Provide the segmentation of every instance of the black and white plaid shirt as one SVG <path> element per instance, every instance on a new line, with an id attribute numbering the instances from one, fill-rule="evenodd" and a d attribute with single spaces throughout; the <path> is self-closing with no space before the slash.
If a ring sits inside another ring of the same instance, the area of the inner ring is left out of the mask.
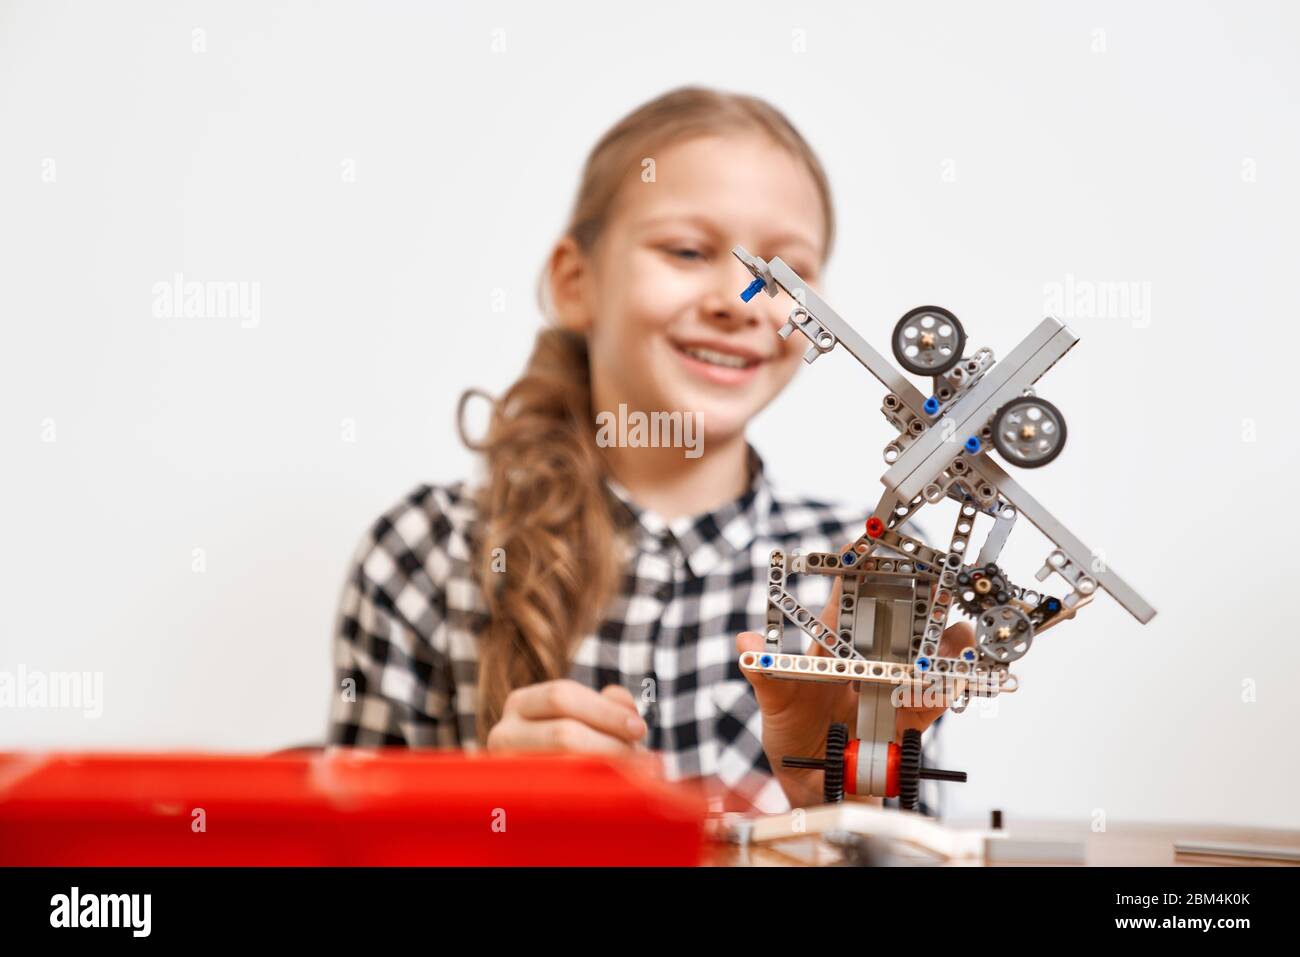
<path id="1" fill-rule="evenodd" d="M 750 487 L 737 499 L 707 513 L 669 521 L 635 504 L 619 482 L 606 478 L 620 526 L 629 531 L 626 572 L 601 624 L 577 646 L 570 677 L 594 689 L 620 683 L 639 703 L 649 729 L 646 746 L 660 753 L 669 779 L 703 778 L 768 813 L 790 809 L 761 746 L 761 714 L 753 691 L 738 666 L 734 640 L 739 631 L 764 631 L 770 551 L 833 551 L 860 537 L 869 510 L 780 495 L 769 482 L 762 460 L 750 446 Z M 471 571 L 471 532 L 478 515 L 465 482 L 420 486 L 380 517 L 358 546 L 341 597 L 334 644 L 335 681 L 328 739 L 334 745 L 476 748 L 477 637 L 487 620 L 486 604 Z M 796 575 L 787 584 L 806 608 L 822 609 L 832 584 L 828 576 Z M 791 624 L 785 629 L 787 648 L 812 644 Z"/>

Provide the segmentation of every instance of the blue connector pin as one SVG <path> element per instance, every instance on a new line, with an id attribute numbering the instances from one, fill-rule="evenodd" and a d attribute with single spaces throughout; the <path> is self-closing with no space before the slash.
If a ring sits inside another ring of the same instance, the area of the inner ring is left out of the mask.
<path id="1" fill-rule="evenodd" d="M 931 396 L 925 400 L 923 408 L 926 414 L 932 416 L 936 415 L 939 412 L 940 404 L 936 397 Z"/>
<path id="2" fill-rule="evenodd" d="M 966 452 L 971 454 L 975 454 L 979 452 L 981 448 L 981 444 L 978 438 L 972 435 L 965 443 L 964 447 Z"/>
<path id="3" fill-rule="evenodd" d="M 763 289 L 765 284 L 763 279 L 759 278 L 755 278 L 740 294 L 742 301 L 749 302 L 759 291 Z"/>

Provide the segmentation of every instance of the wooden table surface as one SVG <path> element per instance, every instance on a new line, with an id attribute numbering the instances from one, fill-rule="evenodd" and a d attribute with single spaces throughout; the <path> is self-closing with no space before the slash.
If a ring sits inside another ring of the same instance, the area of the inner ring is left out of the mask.
<path id="1" fill-rule="evenodd" d="M 1005 821 L 1003 829 L 1013 838 L 1059 838 L 1085 842 L 1085 866 L 1299 866 L 1289 862 L 1214 856 L 1175 854 L 1174 843 L 1183 840 L 1279 846 L 1300 850 L 1300 831 L 1217 825 L 1125 822 L 1109 824 L 1104 832 L 1093 832 L 1088 822 L 1060 821 Z M 798 837 L 767 845 L 747 848 L 721 844 L 711 845 L 708 861 L 711 866 L 805 866 L 837 864 L 843 859 L 839 850 L 816 837 Z M 1050 861 L 997 862 L 987 866 L 1052 866 Z M 954 827 L 988 827 L 988 821 L 947 821 Z M 956 861 L 955 866 L 982 866 L 978 861 Z"/>

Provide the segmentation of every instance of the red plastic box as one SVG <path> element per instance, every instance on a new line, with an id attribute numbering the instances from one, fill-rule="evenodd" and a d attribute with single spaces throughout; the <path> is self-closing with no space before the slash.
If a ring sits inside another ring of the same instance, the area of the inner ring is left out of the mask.
<path id="1" fill-rule="evenodd" d="M 116 866 L 525 865 L 696 865 L 704 851 L 705 799 L 695 788 L 663 782 L 645 767 L 610 759 L 572 755 L 501 756 L 398 749 L 335 749 L 323 753 L 266 756 L 195 754 L 0 754 L 0 865 Z"/>

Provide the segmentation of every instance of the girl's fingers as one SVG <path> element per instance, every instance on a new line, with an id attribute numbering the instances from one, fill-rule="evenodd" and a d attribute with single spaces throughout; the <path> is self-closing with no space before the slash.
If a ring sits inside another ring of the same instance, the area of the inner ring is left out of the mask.
<path id="1" fill-rule="evenodd" d="M 897 708 L 896 713 L 896 732 L 900 739 L 903 731 L 913 729 L 924 733 L 944 711 L 942 709 Z"/>
<path id="2" fill-rule="evenodd" d="M 938 653 L 940 657 L 957 657 L 966 647 L 974 647 L 977 639 L 973 626 L 968 622 L 957 622 L 946 629 L 939 644 Z"/>
<path id="3" fill-rule="evenodd" d="M 801 683 L 795 681 L 769 680 L 759 673 L 747 670 L 742 672 L 753 688 L 761 711 L 766 715 L 780 710 L 789 704 Z M 762 653 L 765 649 L 765 636 L 758 632 L 743 632 L 737 635 L 736 646 L 738 653 L 753 652 Z"/>
<path id="4" fill-rule="evenodd" d="M 636 700 L 628 689 L 619 684 L 610 684 L 603 688 L 599 694 L 622 705 L 627 708 L 634 714 L 639 714 Z"/>
<path id="5" fill-rule="evenodd" d="M 512 692 L 506 703 L 506 710 L 529 722 L 543 722 L 561 719 L 573 719 L 586 725 L 595 731 L 626 741 L 638 740 L 645 735 L 647 728 L 643 720 L 623 701 L 598 692 L 570 679 L 562 679 L 528 686 Z"/>
<path id="6" fill-rule="evenodd" d="M 644 749 L 643 739 L 646 727 L 638 709 L 636 701 L 631 692 L 621 685 L 611 684 L 602 689 L 601 695 L 626 708 L 629 716 L 641 721 L 641 733 L 629 739 L 634 746 L 639 749 Z M 633 725 L 628 725 L 630 732 Z"/>
<path id="7" fill-rule="evenodd" d="M 620 738 L 601 732 L 578 720 L 570 718 L 531 721 L 525 720 L 518 722 L 509 738 L 511 750 L 577 752 L 629 756 L 636 753 L 632 745 Z"/>

